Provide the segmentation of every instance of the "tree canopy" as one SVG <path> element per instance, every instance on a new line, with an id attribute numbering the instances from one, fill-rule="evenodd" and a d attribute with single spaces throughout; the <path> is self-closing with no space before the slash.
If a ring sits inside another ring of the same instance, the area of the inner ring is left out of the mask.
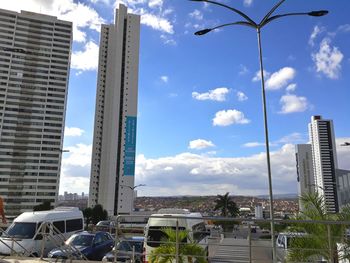
<path id="1" fill-rule="evenodd" d="M 318 192 L 301 195 L 300 199 L 304 208 L 296 218 L 298 220 L 329 221 L 329 224 L 321 223 L 315 223 L 299 222 L 294 225 L 294 232 L 303 232 L 306 234 L 292 240 L 290 246 L 291 248 L 288 254 L 288 260 L 292 262 L 298 262 L 315 261 L 321 258 L 325 259 L 329 262 L 337 262 L 337 258 L 349 258 L 349 243 L 346 239 L 346 226 L 340 224 L 336 224 L 336 221 L 349 222 L 350 218 L 350 206 L 345 206 L 339 213 L 333 214 L 327 213 L 324 199 Z M 339 256 L 339 252 L 344 256 Z"/>
<path id="2" fill-rule="evenodd" d="M 214 211 L 219 210 L 221 210 L 221 215 L 225 217 L 229 216 L 236 217 L 239 215 L 239 208 L 238 208 L 236 203 L 233 201 L 229 195 L 229 192 L 228 192 L 224 195 L 217 195 L 217 199 L 215 200 L 215 204 Z"/>

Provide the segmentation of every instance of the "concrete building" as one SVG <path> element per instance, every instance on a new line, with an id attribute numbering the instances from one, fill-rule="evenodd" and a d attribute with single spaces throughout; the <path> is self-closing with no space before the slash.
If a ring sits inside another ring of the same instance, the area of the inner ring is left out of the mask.
<path id="1" fill-rule="evenodd" d="M 7 216 L 12 217 L 26 211 L 31 211 L 33 207 L 49 200 L 53 206 L 57 203 L 60 173 L 67 95 L 71 47 L 72 41 L 72 23 L 60 20 L 55 17 L 23 11 L 19 13 L 0 9 L 0 194 L 5 200 Z"/>
<path id="2" fill-rule="evenodd" d="M 312 148 L 313 164 L 316 189 L 322 196 L 324 196 L 326 208 L 328 213 L 335 213 L 339 211 L 336 170 L 338 167 L 336 150 L 335 137 L 332 120 L 325 120 L 320 116 L 312 116 L 309 126 L 309 135 Z"/>
<path id="3" fill-rule="evenodd" d="M 311 144 L 300 144 L 296 145 L 296 158 L 297 178 L 299 191 L 299 196 L 304 195 L 302 194 L 313 193 L 315 190 L 315 185 L 316 187 L 313 168 L 313 166 L 312 149 Z M 299 209 L 302 210 L 303 208 L 299 198 Z"/>
<path id="4" fill-rule="evenodd" d="M 255 206 L 255 218 L 257 219 L 261 219 L 265 218 L 263 216 L 263 206 L 260 204 L 259 204 Z"/>
<path id="5" fill-rule="evenodd" d="M 350 204 L 350 171 L 348 170 L 340 169 L 336 169 L 336 172 L 338 187 L 337 186 L 339 207 L 340 208 L 346 205 Z"/>
<path id="6" fill-rule="evenodd" d="M 138 15 L 128 14 L 126 6 L 120 5 L 116 12 L 115 24 L 107 25 L 102 25 L 101 31 L 99 57 L 96 104 L 92 160 L 89 196 L 89 206 L 92 207 L 97 204 L 101 204 L 107 210 L 109 215 L 128 214 L 133 211 L 134 187 L 135 161 L 136 131 L 138 86 L 139 43 L 140 33 L 140 19 Z"/>

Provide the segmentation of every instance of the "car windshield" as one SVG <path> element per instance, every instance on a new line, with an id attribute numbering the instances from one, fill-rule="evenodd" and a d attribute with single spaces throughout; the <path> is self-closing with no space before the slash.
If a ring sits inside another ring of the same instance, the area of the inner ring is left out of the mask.
<path id="1" fill-rule="evenodd" d="M 94 236 L 92 235 L 84 235 L 78 234 L 80 235 L 74 235 L 69 238 L 65 243 L 68 245 L 73 246 L 91 246 L 91 245 L 93 241 Z"/>
<path id="2" fill-rule="evenodd" d="M 142 241 L 130 240 L 124 240 L 117 244 L 117 246 L 118 250 L 125 251 L 132 251 L 132 250 L 133 245 L 135 248 L 135 252 L 142 253 L 143 247 L 143 243 Z"/>
<path id="3" fill-rule="evenodd" d="M 151 247 L 158 247 L 168 239 L 168 237 L 164 232 L 164 227 L 149 227 L 147 239 L 147 245 Z M 179 227 L 178 230 L 185 230 L 185 228 L 183 227 Z M 187 242 L 187 238 L 185 238 L 185 239 L 180 242 Z M 176 230 L 176 228 L 174 227 L 169 227 L 167 228 L 171 228 L 174 230 Z"/>
<path id="4" fill-rule="evenodd" d="M 8 236 L 18 238 L 27 239 L 31 239 L 34 237 L 36 230 L 36 223 L 16 222 L 14 222 L 3 234 L 3 236 Z"/>
<path id="5" fill-rule="evenodd" d="M 110 221 L 99 221 L 96 226 L 109 226 L 110 225 Z"/>

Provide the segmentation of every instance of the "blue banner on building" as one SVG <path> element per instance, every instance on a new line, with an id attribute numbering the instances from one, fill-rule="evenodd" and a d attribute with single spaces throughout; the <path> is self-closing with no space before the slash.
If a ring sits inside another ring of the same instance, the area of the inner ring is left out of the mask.
<path id="1" fill-rule="evenodd" d="M 125 137 L 124 158 L 124 176 L 134 176 L 135 172 L 135 165 L 136 143 L 136 135 L 137 117 L 129 116 L 127 116 L 126 119 Z"/>

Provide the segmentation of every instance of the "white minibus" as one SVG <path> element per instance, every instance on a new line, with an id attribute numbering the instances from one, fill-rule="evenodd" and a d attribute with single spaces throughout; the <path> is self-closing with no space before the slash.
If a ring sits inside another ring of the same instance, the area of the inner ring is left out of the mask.
<path id="1" fill-rule="evenodd" d="M 205 222 L 200 213 L 191 213 L 185 209 L 160 209 L 157 214 L 152 214 L 147 223 L 145 227 L 144 258 L 144 263 L 149 263 L 149 256 L 152 250 L 153 250 L 166 242 L 166 234 L 162 231 L 166 228 L 170 228 L 174 230 L 184 230 L 188 231 L 188 237 L 185 241 L 183 240 L 178 242 L 192 242 L 196 243 L 202 247 L 206 256 L 208 253 L 208 239 L 209 231 L 207 231 Z"/>
<path id="2" fill-rule="evenodd" d="M 42 251 L 46 255 L 49 251 L 58 245 L 62 245 L 63 241 L 75 233 L 83 230 L 84 224 L 84 220 L 82 212 L 77 207 L 59 207 L 52 210 L 32 212 L 25 212 L 18 216 L 8 228 L 2 234 L 0 238 L 0 254 L 3 255 L 20 254 L 28 256 L 40 256 Z M 45 235 L 42 235 L 44 226 L 45 224 Z"/>

